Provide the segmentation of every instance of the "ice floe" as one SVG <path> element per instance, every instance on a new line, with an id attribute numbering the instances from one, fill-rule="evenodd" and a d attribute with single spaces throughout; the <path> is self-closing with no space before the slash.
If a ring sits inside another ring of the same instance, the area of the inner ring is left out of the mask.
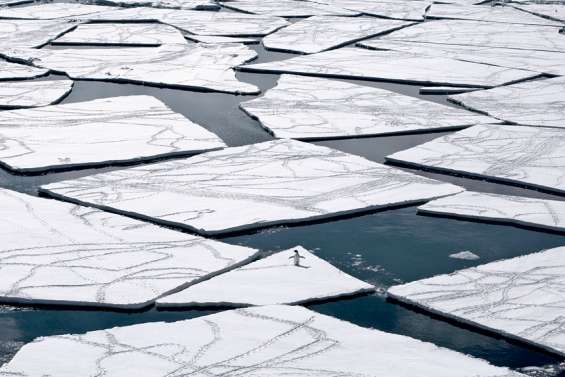
<path id="1" fill-rule="evenodd" d="M 462 251 L 460 252 L 454 253 L 449 255 L 449 257 L 453 259 L 468 260 L 476 260 L 480 259 L 480 257 L 474 253 L 470 251 Z"/>
<path id="2" fill-rule="evenodd" d="M 184 34 L 185 38 L 195 42 L 204 43 L 214 44 L 221 43 L 233 43 L 252 44 L 256 44 L 260 42 L 260 38 L 244 37 L 234 37 L 212 36 L 197 35 L 189 34 Z"/>
<path id="3" fill-rule="evenodd" d="M 29 173 L 55 169 L 64 169 L 90 165 L 101 165 L 122 162 L 132 162 L 144 159 L 180 154 L 191 154 L 220 148 L 226 145 L 216 135 L 193 123 L 180 114 L 174 112 L 156 98 L 148 96 L 128 96 L 99 99 L 83 102 L 0 112 L 0 163 L 12 170 L 23 173 Z"/>
<path id="4" fill-rule="evenodd" d="M 291 73 L 318 76 L 394 81 L 428 85 L 432 84 L 456 86 L 485 87 L 496 86 L 536 76 L 534 72 L 492 66 L 433 56 L 415 54 L 408 52 L 367 50 L 361 48 L 346 47 L 338 49 L 279 61 L 244 65 L 238 69 L 246 71 L 270 73 Z"/>
<path id="5" fill-rule="evenodd" d="M 9 80 L 30 79 L 40 77 L 45 75 L 49 72 L 47 69 L 39 68 L 26 65 L 9 62 L 0 59 L 0 80 Z"/>
<path id="6" fill-rule="evenodd" d="M 302 17 L 330 15 L 341 15 L 350 16 L 357 15 L 360 13 L 341 8 L 315 2 L 299 0 L 230 0 L 221 2 L 222 6 L 247 13 L 286 17 Z"/>
<path id="7" fill-rule="evenodd" d="M 418 212 L 429 214 L 445 215 L 455 217 L 502 222 L 558 231 L 565 231 L 565 201 L 551 200 L 486 193 L 472 192 L 467 191 L 453 196 L 432 201 L 418 208 Z"/>
<path id="8" fill-rule="evenodd" d="M 460 187 L 419 176 L 369 161 L 361 157 L 324 147 L 288 139 L 282 139 L 262 143 L 230 148 L 193 157 L 104 173 L 42 186 L 42 192 L 68 200 L 92 204 L 109 210 L 149 219 L 207 234 L 216 234 L 264 227 L 276 224 L 296 223 L 423 201 L 460 192 Z"/>
<path id="9" fill-rule="evenodd" d="M 490 115 L 496 118 L 518 124 L 536 126 L 565 128 L 565 76 L 549 79 L 532 81 L 491 89 L 451 96 L 450 99 L 464 106 Z"/>
<path id="10" fill-rule="evenodd" d="M 99 5 L 72 3 L 66 2 L 68 3 L 43 3 L 22 7 L 0 8 L 0 18 L 17 19 L 35 19 L 39 20 L 56 19 L 61 19 L 90 16 L 93 16 L 99 13 L 114 10 L 117 8 L 107 6 Z"/>
<path id="11" fill-rule="evenodd" d="M 228 306 L 268 305 L 275 304 L 299 304 L 319 300 L 330 299 L 373 291 L 374 287 L 343 272 L 301 247 L 297 247 L 279 252 L 267 257 L 236 269 L 169 296 L 161 298 L 157 303 L 158 307 L 213 306 L 211 305 Z M 295 250 L 299 252 L 300 266 L 295 266 L 293 262 Z"/>
<path id="12" fill-rule="evenodd" d="M 395 0 L 381 1 L 351 0 L 317 0 L 314 2 L 327 4 L 342 8 L 360 12 L 364 14 L 381 17 L 397 19 L 412 20 L 420 21 L 424 19 L 425 12 L 432 3 L 433 2 L 415 0 L 405 1 L 393 1 Z"/>
<path id="13" fill-rule="evenodd" d="M 410 376 L 421 375 L 439 377 L 526 377 L 505 367 L 494 366 L 485 361 L 408 337 L 365 328 L 297 306 L 274 305 L 232 310 L 193 319 L 169 323 L 156 322 L 89 332 L 84 334 L 51 336 L 37 339 L 21 348 L 14 358 L 0 369 L 0 376 L 40 377 L 47 375 L 62 377 L 89 376 L 100 374 L 107 376 L 149 376 L 156 377 L 190 375 L 196 376 L 243 375 L 252 377 L 267 376 L 277 377 L 290 376 Z"/>
<path id="14" fill-rule="evenodd" d="M 565 4 L 563 3 L 546 4 L 540 3 L 530 2 L 528 3 L 512 3 L 511 5 L 521 10 L 537 15 L 560 21 L 565 23 Z"/>
<path id="15" fill-rule="evenodd" d="M 0 282 L 0 302 L 28 304 L 79 305 L 135 309 L 146 306 L 162 295 L 177 290 L 235 267 L 255 256 L 256 250 L 244 247 L 230 245 L 170 230 L 128 218 L 89 208 L 0 189 L 3 216 L 1 233 L 0 268 L 2 275 Z"/>
<path id="16" fill-rule="evenodd" d="M 565 310 L 565 294 L 563 288 L 565 284 L 565 246 L 458 271 L 448 275 L 441 275 L 390 288 L 387 292 L 389 296 L 440 315 L 507 336 L 565 356 L 565 318 L 563 314 Z"/>
<path id="17" fill-rule="evenodd" d="M 67 20 L 6 20 L 0 19 L 0 45 L 3 49 L 8 48 L 37 48 L 46 44 L 75 27 L 78 23 Z"/>
<path id="18" fill-rule="evenodd" d="M 295 23 L 276 32 L 267 36 L 263 40 L 264 46 L 268 49 L 278 50 L 302 53 L 314 53 L 338 47 L 372 36 L 392 31 L 411 24 L 410 22 L 399 20 L 386 19 L 373 17 L 351 17 L 327 16 L 315 16 Z"/>
<path id="19" fill-rule="evenodd" d="M 96 0 L 97 3 L 118 6 L 134 6 L 136 7 L 141 6 L 161 8 L 186 9 L 199 10 L 217 10 L 221 7 L 212 0 Z"/>
<path id="20" fill-rule="evenodd" d="M 565 130 L 561 129 L 519 126 L 477 125 L 385 157 L 387 161 L 487 178 L 561 193 L 565 193 Z"/>
<path id="21" fill-rule="evenodd" d="M 45 80 L 43 81 L 25 81 L 3 82 L 0 86 L 0 108 L 19 108 L 45 106 L 58 102 L 71 91 L 73 84 L 72 80 Z"/>
<path id="22" fill-rule="evenodd" d="M 417 132 L 439 131 L 450 129 L 458 129 L 482 123 L 496 123 L 495 119 L 468 111 L 431 102 L 381 89 L 340 81 L 321 78 L 286 75 L 281 75 L 276 87 L 270 90 L 263 96 L 241 104 L 242 109 L 256 119 L 275 136 L 280 138 L 309 139 L 323 139 Z"/>

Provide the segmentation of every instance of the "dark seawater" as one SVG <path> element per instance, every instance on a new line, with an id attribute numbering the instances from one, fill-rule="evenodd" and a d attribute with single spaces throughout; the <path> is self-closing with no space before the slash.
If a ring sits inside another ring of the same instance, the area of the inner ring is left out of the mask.
<path id="1" fill-rule="evenodd" d="M 409 336 L 488 360 L 493 364 L 515 368 L 561 363 L 562 359 L 538 350 L 438 318 L 386 300 L 382 293 L 391 285 L 423 278 L 501 259 L 513 257 L 565 244 L 564 236 L 514 227 L 417 215 L 413 206 L 342 219 L 300 226 L 276 227 L 257 232 L 221 239 L 226 242 L 251 246 L 266 251 L 282 250 L 300 244 L 348 273 L 376 285 L 379 289 L 376 294 L 332 302 L 319 303 L 308 306 L 313 310 L 364 326 Z M 77 102 L 106 97 L 143 94 L 155 96 L 176 111 L 220 136 L 230 147 L 273 139 L 257 122 L 244 114 L 238 107 L 240 103 L 255 97 L 165 89 L 147 86 L 87 81 L 76 81 L 72 92 L 62 103 Z M 9 360 L 22 345 L 40 336 L 80 332 L 152 321 L 172 321 L 197 317 L 215 312 L 204 310 L 169 311 L 150 310 L 132 313 L 77 309 L 23 308 L 0 306 L 0 364 Z M 433 139 L 446 133 L 425 134 L 324 141 L 316 143 L 359 155 L 382 163 L 386 155 Z M 108 167 L 34 176 L 15 176 L 0 170 L 0 186 L 36 195 L 38 186 L 46 183 L 88 175 L 118 168 Z M 550 198 L 554 197 L 537 191 L 477 180 L 407 169 L 416 173 L 461 185 L 471 190 Z M 355 80 L 358 84 L 374 86 L 449 105 L 445 96 L 419 96 L 417 86 Z M 274 87 L 278 76 L 238 72 L 239 79 L 257 85 L 263 90 Z M 251 45 L 259 54 L 258 61 L 280 60 L 294 56 L 290 54 L 268 52 L 258 45 Z M 447 256 L 467 249 L 480 256 L 480 260 L 472 261 L 452 259 Z"/>

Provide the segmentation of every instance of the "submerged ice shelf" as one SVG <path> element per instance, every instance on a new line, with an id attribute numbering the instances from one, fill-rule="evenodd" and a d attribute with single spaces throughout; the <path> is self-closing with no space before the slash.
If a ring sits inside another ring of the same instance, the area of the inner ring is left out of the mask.
<path id="1" fill-rule="evenodd" d="M 260 228 L 277 224 L 296 223 L 423 201 L 463 191 L 460 187 L 426 178 L 372 162 L 361 157 L 324 147 L 288 139 L 282 139 L 202 154 L 189 158 L 147 165 L 49 184 L 42 187 L 42 192 L 67 200 L 85 203 L 113 211 L 180 227 L 206 234 L 215 234 Z"/>
<path id="2" fill-rule="evenodd" d="M 256 254 L 256 250 L 238 246 L 234 246 L 174 231 L 95 209 L 22 194 L 0 188 L 3 218 L 2 222 L 0 254 L 0 302 L 20 304 L 39 304 L 89 306 L 128 309 L 137 309 L 151 304 L 162 295 L 182 288 L 246 262 Z"/>
<path id="3" fill-rule="evenodd" d="M 71 90 L 73 86 L 73 81 L 64 79 L 62 80 L 23 81 L 3 82 L 0 86 L 0 108 L 7 109 L 46 106 L 57 102 L 67 95 Z M 0 117 L 5 113 L 0 113 Z M 2 123 L 0 119 L 0 128 Z"/>
<path id="4" fill-rule="evenodd" d="M 565 318 L 563 314 L 565 310 L 565 246 L 536 253 L 458 271 L 448 275 L 442 275 L 392 287 L 388 291 L 388 295 L 400 301 L 414 305 L 437 314 L 513 338 L 561 355 L 565 355 Z"/>
<path id="5" fill-rule="evenodd" d="M 201 377 L 208 376 L 230 376 L 243 375 L 252 377 L 269 376 L 275 377 L 292 376 L 361 376 L 372 377 L 383 376 L 400 377 L 421 375 L 439 377 L 526 377 L 507 368 L 493 366 L 488 362 L 408 337 L 361 327 L 296 306 L 280 306 L 276 305 L 227 311 L 199 318 L 171 323 L 157 322 L 90 332 L 85 334 L 63 335 L 39 338 L 23 347 L 10 362 L 0 368 L 0 376 L 40 377 L 46 375 L 66 377 L 105 375 L 109 377 L 131 375 L 158 377 L 188 375 Z"/>

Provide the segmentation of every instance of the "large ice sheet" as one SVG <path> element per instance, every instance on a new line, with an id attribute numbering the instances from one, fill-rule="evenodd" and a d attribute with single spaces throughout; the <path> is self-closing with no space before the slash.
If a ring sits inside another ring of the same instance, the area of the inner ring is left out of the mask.
<path id="1" fill-rule="evenodd" d="M 180 154 L 191 154 L 221 148 L 226 145 L 216 135 L 193 123 L 180 114 L 174 112 L 156 98 L 148 96 L 126 96 L 100 99 L 84 102 L 0 112 L 0 164 L 19 172 L 26 173 L 37 172 L 52 169 L 65 169 L 88 165 L 96 165 L 120 162 L 131 162 L 149 158 Z"/>
<path id="2" fill-rule="evenodd" d="M 324 147 L 287 139 L 283 139 L 207 153 L 189 158 L 125 169 L 47 185 L 42 188 L 43 192 L 68 200 L 87 203 L 114 211 L 190 229 L 201 233 L 214 234 L 258 228 L 275 224 L 294 223 L 337 216 L 403 204 L 413 203 L 460 192 L 461 188 L 372 162 L 360 157 Z"/>
<path id="3" fill-rule="evenodd" d="M 502 222 L 558 231 L 565 231 L 565 201 L 552 200 L 474 192 L 463 192 L 456 195 L 435 200 L 419 207 L 418 211 L 422 213 L 442 215 L 482 220 Z"/>
<path id="4" fill-rule="evenodd" d="M 26 81 L 3 82 L 0 86 L 0 108 L 19 108 L 45 106 L 57 102 L 67 95 L 71 90 L 74 83 L 70 80 L 62 80 Z"/>
<path id="5" fill-rule="evenodd" d="M 35 48 L 43 46 L 76 26 L 76 23 L 68 20 L 4 20 L 0 19 L 0 47 L 5 48 Z"/>
<path id="6" fill-rule="evenodd" d="M 161 8 L 185 9 L 202 10 L 217 10 L 221 7 L 212 0 L 97 0 L 98 3 L 119 6 L 143 6 Z"/>
<path id="7" fill-rule="evenodd" d="M 424 16 L 428 8 L 432 3 L 428 1 L 409 0 L 405 1 L 393 1 L 395 0 L 381 1 L 351 0 L 317 0 L 314 2 L 327 4 L 342 8 L 360 12 L 366 14 L 381 17 L 397 19 L 412 20 L 420 21 L 424 19 Z"/>
<path id="8" fill-rule="evenodd" d="M 230 0 L 221 2 L 222 6 L 247 13 L 287 17 L 302 17 L 332 15 L 343 15 L 347 16 L 358 15 L 360 12 L 355 12 L 341 8 L 319 3 L 301 0 Z"/>
<path id="9" fill-rule="evenodd" d="M 42 3 L 23 7 L 0 8 L 0 18 L 17 19 L 34 19 L 41 20 L 56 19 L 92 16 L 98 13 L 116 9 L 117 8 L 107 6 L 75 3 Z"/>
<path id="10" fill-rule="evenodd" d="M 368 17 L 313 16 L 298 22 L 267 36 L 263 40 L 263 45 L 268 49 L 279 50 L 302 53 L 314 53 L 345 45 L 365 38 L 392 31 L 411 24 L 407 21 Z"/>
<path id="11" fill-rule="evenodd" d="M 91 332 L 78 335 L 62 335 L 40 338 L 24 346 L 9 363 L 0 368 L 0 376 L 42 377 L 47 375 L 62 377 L 91 376 L 102 375 L 110 377 L 127 376 L 163 377 L 168 376 L 230 376 L 243 375 L 251 377 L 324 376 L 373 377 L 382 376 L 399 377 L 414 376 L 459 377 L 526 377 L 507 368 L 494 366 L 485 361 L 408 337 L 360 327 L 298 306 L 275 305 L 232 310 L 199 318 L 171 323 L 157 322 Z"/>
<path id="12" fill-rule="evenodd" d="M 49 71 L 47 69 L 39 68 L 26 65 L 9 62 L 4 60 L 0 60 L 0 80 L 26 79 L 30 79 L 35 78 L 46 75 Z"/>
<path id="13" fill-rule="evenodd" d="M 238 68 L 244 71 L 278 73 L 291 73 L 318 76 L 393 81 L 421 84 L 432 84 L 456 86 L 485 87 L 496 86 L 536 76 L 534 73 L 522 70 L 510 69 L 426 55 L 419 55 L 408 52 L 386 51 L 376 51 L 359 48 L 346 47 L 338 49 L 305 56 L 301 56 L 281 61 L 245 65 Z"/>
<path id="14" fill-rule="evenodd" d="M 559 129 L 521 126 L 477 125 L 400 152 L 385 157 L 388 161 L 464 174 L 544 189 L 565 194 L 565 130 Z"/>
<path id="15" fill-rule="evenodd" d="M 488 90 L 479 91 L 450 96 L 450 99 L 466 107 L 486 113 L 496 118 L 510 122 L 525 125 L 549 127 L 565 128 L 565 76 L 550 79 L 531 81 Z"/>
<path id="16" fill-rule="evenodd" d="M 161 295 L 181 289 L 246 262 L 256 254 L 256 250 L 238 246 L 234 246 L 170 230 L 128 218 L 89 208 L 0 189 L 0 197 L 2 205 L 2 219 L 0 255 L 0 302 L 34 304 L 79 305 L 135 309 L 149 305 Z"/>
<path id="17" fill-rule="evenodd" d="M 238 306 L 284 304 L 299 304 L 319 300 L 331 299 L 374 291 L 374 287 L 341 271 L 329 263 L 309 252 L 302 247 L 298 246 L 292 249 L 279 252 L 206 281 L 174 294 L 158 299 L 157 307 L 180 307 L 217 305 L 222 306 Z M 295 249 L 301 255 L 300 266 L 295 266 L 293 261 Z"/>
<path id="18" fill-rule="evenodd" d="M 145 48 L 127 47 L 110 49 L 100 48 L 85 49 L 71 48 L 55 50 L 21 49 L 6 49 L 0 53 L 11 58 L 31 63 L 36 66 L 66 73 L 70 78 L 105 81 L 124 82 L 184 89 L 203 90 L 245 94 L 255 94 L 260 91 L 256 86 L 238 81 L 232 68 L 255 57 L 257 53 L 243 45 L 232 44 L 226 45 L 192 44 L 185 45 L 177 44 L 167 44 L 157 48 Z"/>
<path id="19" fill-rule="evenodd" d="M 397 299 L 417 306 L 429 311 L 510 337 L 565 356 L 565 318 L 563 314 L 565 310 L 565 246 L 545 251 L 483 265 L 398 286 L 391 287 L 388 291 L 388 295 Z"/>
<path id="20" fill-rule="evenodd" d="M 242 109 L 260 122 L 267 129 L 279 138 L 314 139 L 352 137 L 427 131 L 438 131 L 450 129 L 458 129 L 481 123 L 495 123 L 495 119 L 464 110 L 430 102 L 381 89 L 328 79 L 287 75 L 282 75 L 276 87 L 270 90 L 263 96 L 241 104 Z"/>
<path id="21" fill-rule="evenodd" d="M 159 46 L 163 44 L 187 44 L 186 40 L 181 32 L 171 26 L 157 23 L 118 23 L 114 24 L 108 23 L 81 24 L 74 30 L 64 35 L 53 42 L 53 44 L 64 45 L 112 45 Z"/>
<path id="22" fill-rule="evenodd" d="M 548 4 L 536 3 L 526 3 L 522 4 L 520 3 L 516 3 L 511 5 L 524 11 L 544 17 L 547 17 L 554 20 L 560 21 L 565 23 L 565 4 L 563 3 Z"/>

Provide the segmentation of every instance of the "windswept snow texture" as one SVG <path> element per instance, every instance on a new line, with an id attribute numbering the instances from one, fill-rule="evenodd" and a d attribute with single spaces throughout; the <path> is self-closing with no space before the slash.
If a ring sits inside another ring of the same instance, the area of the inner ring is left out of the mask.
<path id="1" fill-rule="evenodd" d="M 543 348 L 565 356 L 565 318 L 563 314 L 565 310 L 565 246 L 545 251 L 483 265 L 398 286 L 391 287 L 388 291 L 389 296 L 432 312 L 441 315 Z"/>
<path id="2" fill-rule="evenodd" d="M 328 16 L 314 16 L 298 22 L 267 36 L 263 40 L 263 44 L 267 49 L 287 51 L 301 53 L 315 53 L 342 46 L 358 40 L 395 30 L 405 26 L 410 25 L 410 22 L 398 20 L 385 19 L 373 17 L 350 17 Z"/>
<path id="3" fill-rule="evenodd" d="M 2 8 L 0 10 L 0 18 L 15 19 L 32 19 L 37 20 L 64 19 L 78 17 L 93 16 L 101 12 L 117 10 L 115 7 L 75 3 L 46 3 L 36 4 L 24 7 Z"/>
<path id="4" fill-rule="evenodd" d="M 43 171 L 53 169 L 64 169 L 88 165 L 101 165 L 119 162 L 132 162 L 144 159 L 177 154 L 189 154 L 221 148 L 226 145 L 216 135 L 193 123 L 180 114 L 174 112 L 156 98 L 148 96 L 127 96 L 100 99 L 84 102 L 50 106 L 31 109 L 4 111 L 0 112 L 0 163 L 17 172 L 26 173 Z"/>
<path id="5" fill-rule="evenodd" d="M 374 287 L 343 272 L 301 247 L 295 248 L 279 252 L 245 266 L 236 269 L 169 296 L 161 298 L 156 304 L 160 307 L 182 307 L 220 305 L 237 306 L 283 304 L 299 304 L 312 301 L 336 298 L 351 295 L 374 291 Z M 293 261 L 295 249 L 301 254 L 300 266 L 295 266 Z"/>
<path id="6" fill-rule="evenodd" d="M 418 208 L 419 212 L 433 214 L 483 220 L 497 221 L 557 231 L 565 232 L 565 201 L 549 200 L 496 194 L 472 192 L 464 192 L 456 195 L 432 201 Z"/>
<path id="7" fill-rule="evenodd" d="M 43 46 L 68 31 L 75 27 L 78 23 L 68 20 L 4 20 L 0 19 L 0 47 L 4 48 L 35 48 Z"/>
<path id="8" fill-rule="evenodd" d="M 135 220 L 94 209 L 30 196 L 0 188 L 3 218 L 0 236 L 1 241 L 0 252 L 0 302 L 10 303 L 96 306 L 134 309 L 146 306 L 163 294 L 180 289 L 198 281 L 239 265 L 255 255 L 255 250 L 238 246 L 234 246 L 170 230 Z M 75 370 L 76 375 L 86 376 Z"/>
<path id="9" fill-rule="evenodd" d="M 412 0 L 408 1 L 393 1 L 395 0 L 381 1 L 351 0 L 317 0 L 314 2 L 331 5 L 374 16 L 397 19 L 420 21 L 424 19 L 424 13 L 433 2 Z"/>
<path id="10" fill-rule="evenodd" d="M 565 170 L 561 167 L 565 166 L 565 130 L 559 129 L 519 126 L 478 125 L 385 157 L 387 161 L 440 170 L 454 172 L 542 189 L 559 193 L 565 193 Z"/>
<path id="11" fill-rule="evenodd" d="M 96 3 L 119 6 L 143 6 L 159 8 L 187 9 L 198 10 L 217 10 L 221 7 L 212 0 L 97 0 Z"/>
<path id="12" fill-rule="evenodd" d="M 256 44 L 260 42 L 260 38 L 244 37 L 234 37 L 212 36 L 205 36 L 201 35 L 185 34 L 185 38 L 195 42 L 212 44 L 227 43 Z"/>
<path id="13" fill-rule="evenodd" d="M 61 335 L 39 338 L 23 347 L 10 362 L 0 368 L 0 376 L 42 377 L 47 375 L 61 377 L 92 376 L 143 376 L 158 377 L 187 375 L 200 377 L 209 376 L 223 376 L 276 377 L 299 376 L 325 377 L 330 376 L 367 377 L 390 376 L 479 377 L 524 377 L 526 376 L 503 367 L 496 367 L 485 361 L 408 337 L 365 328 L 296 306 L 275 305 L 232 310 L 189 320 L 168 323 L 156 322 L 96 331 L 78 335 Z"/>
<path id="14" fill-rule="evenodd" d="M 496 118 L 517 124 L 547 127 L 565 128 L 565 76 L 551 79 L 539 80 L 506 86 L 498 88 L 451 96 L 450 99 L 464 106 L 490 115 Z"/>
<path id="15" fill-rule="evenodd" d="M 527 3 L 523 4 L 517 3 L 511 5 L 517 8 L 530 13 L 555 20 L 565 23 L 565 3 L 547 4 Z"/>
<path id="16" fill-rule="evenodd" d="M 247 13 L 286 17 L 306 17 L 313 16 L 336 15 L 352 16 L 359 15 L 359 12 L 355 12 L 341 8 L 309 1 L 299 0 L 230 0 L 221 2 L 222 6 Z"/>
<path id="17" fill-rule="evenodd" d="M 255 94 L 260 91 L 256 86 L 239 81 L 235 76 L 235 72 L 232 68 L 255 57 L 256 53 L 244 45 L 169 44 L 156 48 L 145 48 L 127 47 L 111 49 L 97 48 L 88 49 L 72 48 L 54 50 L 16 49 L 0 51 L 3 55 L 31 63 L 36 66 L 67 73 L 70 78 L 94 80 L 133 83 L 181 89 L 215 91 L 230 93 Z"/>
<path id="18" fill-rule="evenodd" d="M 245 71 L 271 73 L 289 73 L 329 77 L 394 81 L 428 85 L 432 84 L 456 86 L 485 87 L 496 86 L 536 76 L 533 72 L 510 69 L 432 56 L 415 54 L 408 52 L 386 51 L 376 51 L 359 48 L 345 47 L 338 49 L 306 56 L 301 56 L 281 61 L 245 65 L 239 68 Z"/>
<path id="19" fill-rule="evenodd" d="M 73 45 L 122 45 L 151 46 L 155 47 L 164 44 L 177 44 L 186 45 L 187 41 L 180 31 L 170 26 L 157 23 L 146 23 L 148 24 L 136 23 L 131 24 L 123 23 L 114 24 L 104 23 L 98 24 L 88 24 L 80 25 L 74 30 L 64 35 L 53 42 L 54 44 Z"/>
<path id="20" fill-rule="evenodd" d="M 21 64 L 13 63 L 2 60 L 0 60 L 0 80 L 9 80 L 30 79 L 40 77 L 45 75 L 49 72 L 47 69 L 39 68 Z"/>
<path id="21" fill-rule="evenodd" d="M 0 108 L 20 108 L 46 106 L 57 102 L 67 95 L 71 90 L 74 83 L 70 80 L 65 80 L 25 81 L 3 82 L 0 86 Z M 0 113 L 1 118 L 4 113 Z"/>
<path id="22" fill-rule="evenodd" d="M 282 75 L 276 87 L 270 90 L 263 96 L 241 104 L 243 110 L 260 121 L 262 125 L 279 138 L 314 139 L 352 137 L 452 129 L 458 129 L 482 123 L 496 123 L 495 119 L 468 111 L 426 101 L 381 89 L 328 79 L 287 75 Z"/>
<path id="23" fill-rule="evenodd" d="M 87 203 L 107 209 L 190 229 L 204 234 L 214 234 L 258 228 L 276 224 L 295 223 L 428 200 L 462 191 L 459 187 L 408 173 L 336 150 L 288 139 L 283 139 L 207 153 L 189 158 L 154 164 L 100 174 L 43 186 L 42 191 L 67 200 Z"/>

